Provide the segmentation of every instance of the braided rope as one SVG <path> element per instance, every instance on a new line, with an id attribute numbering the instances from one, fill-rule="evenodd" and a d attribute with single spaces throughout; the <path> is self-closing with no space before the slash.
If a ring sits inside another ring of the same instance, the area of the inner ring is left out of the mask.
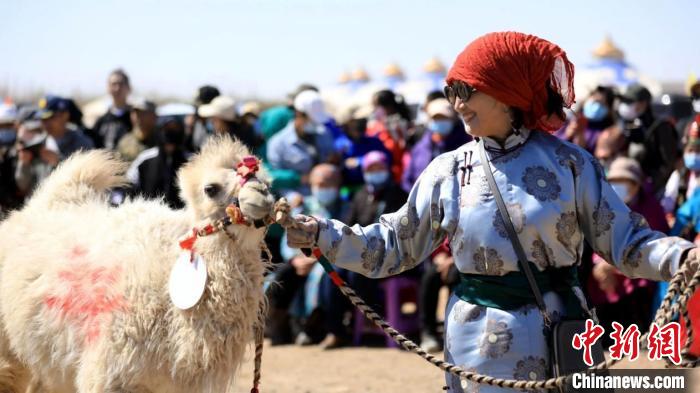
<path id="1" fill-rule="evenodd" d="M 534 390 L 541 389 L 553 389 L 565 386 L 570 380 L 573 374 L 542 380 L 532 381 L 496 378 L 490 376 L 468 371 L 456 365 L 440 359 L 430 354 L 400 333 L 385 321 L 337 275 L 330 263 L 315 249 L 314 253 L 317 258 L 338 288 L 368 319 L 374 323 L 398 344 L 406 350 L 415 354 L 444 371 L 472 382 L 505 388 Z M 684 360 L 679 367 L 695 367 L 700 359 L 685 359 L 689 348 L 692 343 L 692 329 L 686 306 L 687 302 L 700 282 L 700 270 L 695 272 L 689 283 L 684 280 L 686 267 L 684 264 L 670 282 L 669 289 L 657 311 L 654 322 L 658 325 L 663 325 L 669 322 L 680 311 L 685 323 L 688 339 L 681 354 Z M 594 371 L 607 369 L 620 361 L 615 359 L 608 359 L 583 371 Z M 640 337 L 640 341 L 648 340 L 649 332 Z M 680 294 L 674 304 L 673 299 Z M 667 363 L 667 367 L 672 364 Z"/>
<path id="2" fill-rule="evenodd" d="M 250 393 L 259 393 L 259 387 L 261 379 L 261 368 L 264 340 L 264 318 L 262 318 L 266 310 L 266 302 L 260 304 L 261 312 L 261 319 L 255 327 L 254 325 L 255 345 L 254 370 L 253 386 Z M 196 232 L 197 236 L 203 237 L 219 232 L 223 232 L 232 242 L 236 242 L 236 237 L 231 233 L 226 230 L 226 227 L 234 223 L 241 225 L 249 225 L 239 217 L 234 216 L 235 211 L 227 209 L 227 217 L 214 221 L 209 230 L 201 230 Z M 266 270 L 268 268 L 271 260 L 271 252 L 263 240 L 260 245 L 262 252 L 266 254 L 263 260 Z M 238 210 L 238 214 L 243 214 Z"/>
<path id="3" fill-rule="evenodd" d="M 254 375 L 253 388 L 251 389 L 251 393 L 258 393 L 261 379 L 261 366 L 263 350 L 264 336 L 264 331 L 263 327 L 258 327 L 255 331 L 255 348 L 254 371 Z"/>
<path id="4" fill-rule="evenodd" d="M 315 248 L 312 252 L 308 250 L 303 250 L 307 256 L 314 256 L 322 265 L 327 274 L 345 297 L 369 319 L 404 349 L 417 355 L 445 372 L 476 383 L 506 388 L 534 390 L 545 389 L 555 389 L 566 386 L 571 380 L 573 374 L 542 380 L 530 381 L 498 378 L 465 370 L 454 364 L 435 357 L 404 336 L 385 321 L 350 288 L 338 275 L 319 249 Z M 687 340 L 681 353 L 682 361 L 679 367 L 694 367 L 700 363 L 700 359 L 688 359 L 688 349 L 692 343 L 692 327 L 688 316 L 687 303 L 700 282 L 700 269 L 697 269 L 690 280 L 686 280 L 688 266 L 684 264 L 678 270 L 669 283 L 669 288 L 659 308 L 656 313 L 654 322 L 661 326 L 671 321 L 675 315 L 679 315 L 684 319 L 687 335 Z M 275 206 L 275 221 L 286 227 L 290 223 L 284 223 L 288 218 L 290 209 L 283 197 Z M 597 371 L 607 369 L 620 361 L 616 359 L 610 359 L 581 371 Z M 648 339 L 649 331 L 638 339 L 643 342 Z M 667 361 L 667 367 L 675 366 Z"/>

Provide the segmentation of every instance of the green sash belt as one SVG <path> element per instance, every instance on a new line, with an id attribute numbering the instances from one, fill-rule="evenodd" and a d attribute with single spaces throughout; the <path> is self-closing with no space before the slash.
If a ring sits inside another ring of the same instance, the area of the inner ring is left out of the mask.
<path id="1" fill-rule="evenodd" d="M 520 271 L 514 271 L 501 276 L 470 274 L 460 273 L 461 279 L 454 294 L 462 300 L 473 304 L 505 310 L 513 310 L 529 304 L 536 305 L 536 300 L 524 273 Z M 560 295 L 563 301 L 568 318 L 584 318 L 585 314 L 578 298 L 571 289 L 575 286 L 580 286 L 576 266 L 561 268 L 550 268 L 541 272 L 534 264 L 528 262 L 542 294 L 553 291 Z"/>

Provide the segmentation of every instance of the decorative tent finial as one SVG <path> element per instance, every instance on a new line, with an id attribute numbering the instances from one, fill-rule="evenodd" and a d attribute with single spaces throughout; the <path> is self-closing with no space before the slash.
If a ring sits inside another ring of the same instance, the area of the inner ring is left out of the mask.
<path id="1" fill-rule="evenodd" d="M 608 34 L 604 39 L 593 52 L 593 57 L 600 59 L 607 59 L 624 60 L 624 53 L 621 49 L 616 46 Z"/>

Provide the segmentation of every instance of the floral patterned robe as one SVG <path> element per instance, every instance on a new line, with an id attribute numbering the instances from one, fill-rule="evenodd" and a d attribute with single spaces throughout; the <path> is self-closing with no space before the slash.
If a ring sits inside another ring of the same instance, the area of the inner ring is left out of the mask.
<path id="1" fill-rule="evenodd" d="M 676 271 L 683 251 L 693 247 L 692 243 L 651 230 L 642 216 L 629 210 L 612 189 L 596 159 L 583 149 L 544 132 L 523 130 L 508 137 L 503 147 L 489 138 L 483 138 L 496 181 L 524 249 L 539 269 L 580 264 L 585 239 L 597 253 L 615 264 L 626 276 L 668 281 Z M 438 156 L 421 175 L 409 195 L 408 201 L 399 211 L 381 216 L 379 223 L 363 227 L 357 225 L 350 227 L 334 220 L 321 220 L 318 245 L 329 260 L 340 267 L 378 278 L 400 273 L 423 261 L 447 236 L 451 244 L 456 266 L 463 273 L 499 275 L 518 270 L 517 259 L 484 174 L 476 141 L 472 141 L 453 151 Z M 452 295 L 448 303 L 446 316 L 445 359 L 468 369 L 500 378 L 543 379 L 549 376 L 548 353 L 541 316 L 534 304 L 508 311 L 470 304 Z M 446 379 L 451 392 L 474 391 L 488 392 L 508 390 L 470 383 L 448 375 Z M 560 297 L 551 291 L 543 295 L 553 319 L 565 314 Z M 584 296 L 578 287 L 575 291 L 581 300 Z"/>

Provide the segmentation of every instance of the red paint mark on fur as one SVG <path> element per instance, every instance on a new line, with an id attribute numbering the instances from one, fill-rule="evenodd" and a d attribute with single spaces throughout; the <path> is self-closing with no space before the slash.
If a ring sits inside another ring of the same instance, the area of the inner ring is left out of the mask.
<path id="1" fill-rule="evenodd" d="M 86 250 L 77 245 L 70 252 L 69 259 L 73 260 L 77 259 L 81 262 L 71 264 L 64 270 L 58 272 L 56 285 L 44 299 L 44 304 L 48 309 L 57 311 L 60 317 L 68 320 L 75 324 L 84 336 L 86 345 L 94 342 L 100 335 L 103 328 L 110 323 L 114 312 L 126 310 L 127 306 L 125 299 L 116 287 L 121 273 L 121 267 L 117 266 L 112 267 L 94 266 L 85 260 Z"/>
<path id="2" fill-rule="evenodd" d="M 76 245 L 70 250 L 69 255 L 69 259 L 73 260 L 78 259 L 80 259 L 86 256 L 87 252 L 87 250 L 83 247 L 79 245 Z"/>

